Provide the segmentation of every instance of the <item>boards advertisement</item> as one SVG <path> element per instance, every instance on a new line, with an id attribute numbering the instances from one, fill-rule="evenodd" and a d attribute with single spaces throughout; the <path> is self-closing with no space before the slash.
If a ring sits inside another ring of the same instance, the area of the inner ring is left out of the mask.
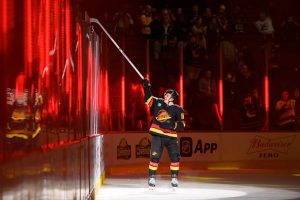
<path id="1" fill-rule="evenodd" d="M 300 135 L 296 133 L 284 133 L 246 132 L 206 132 L 183 132 L 179 134 L 178 140 L 181 157 L 181 161 L 196 162 L 206 161 L 215 162 L 221 162 L 261 160 L 265 161 L 272 160 L 276 161 L 281 160 L 300 161 Z M 120 134 L 104 135 L 105 147 L 105 161 L 106 165 L 122 165 L 140 163 L 147 163 L 149 159 L 151 144 L 151 136 L 147 133 L 124 133 Z M 169 162 L 166 149 L 164 150 L 161 162 Z"/>

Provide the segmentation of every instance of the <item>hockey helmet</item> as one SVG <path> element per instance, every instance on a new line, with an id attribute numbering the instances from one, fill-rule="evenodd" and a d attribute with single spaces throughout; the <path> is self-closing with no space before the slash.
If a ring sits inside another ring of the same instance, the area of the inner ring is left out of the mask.
<path id="1" fill-rule="evenodd" d="M 173 89 L 169 89 L 165 91 L 164 96 L 168 93 L 169 93 L 174 100 L 175 101 L 177 101 L 179 97 L 179 93 L 175 90 Z"/>

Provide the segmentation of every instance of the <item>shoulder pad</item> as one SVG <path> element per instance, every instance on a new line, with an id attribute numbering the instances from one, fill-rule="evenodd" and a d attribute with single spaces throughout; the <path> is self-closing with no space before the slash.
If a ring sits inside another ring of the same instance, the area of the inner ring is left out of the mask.
<path id="1" fill-rule="evenodd" d="M 178 104 L 174 104 L 175 107 L 176 105 L 176 108 L 183 111 L 184 113 L 184 109 L 180 106 Z"/>

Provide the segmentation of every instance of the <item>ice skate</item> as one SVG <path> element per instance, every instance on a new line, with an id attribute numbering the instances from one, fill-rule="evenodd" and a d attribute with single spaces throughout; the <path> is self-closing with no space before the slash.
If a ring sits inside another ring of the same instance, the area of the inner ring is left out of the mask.
<path id="1" fill-rule="evenodd" d="M 156 179 L 155 175 L 151 175 L 150 177 L 149 175 L 148 186 L 149 184 L 149 189 L 152 190 L 155 188 Z"/>
<path id="2" fill-rule="evenodd" d="M 178 186 L 178 182 L 177 175 L 172 175 L 171 180 L 171 185 L 175 190 Z"/>

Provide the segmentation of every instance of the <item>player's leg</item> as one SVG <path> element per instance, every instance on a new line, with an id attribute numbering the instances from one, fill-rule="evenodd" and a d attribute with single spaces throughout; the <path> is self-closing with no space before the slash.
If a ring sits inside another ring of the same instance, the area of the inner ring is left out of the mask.
<path id="1" fill-rule="evenodd" d="M 172 187 L 178 187 L 178 176 L 179 172 L 180 156 L 179 147 L 177 138 L 170 138 L 167 145 L 168 153 L 170 158 L 171 164 L 170 162 L 171 179 L 171 183 Z"/>
<path id="2" fill-rule="evenodd" d="M 149 176 L 148 185 L 151 187 L 155 187 L 156 178 L 156 174 L 162 153 L 163 149 L 161 138 L 162 137 L 157 136 L 153 136 L 151 142 L 150 162 L 149 165 Z"/>

